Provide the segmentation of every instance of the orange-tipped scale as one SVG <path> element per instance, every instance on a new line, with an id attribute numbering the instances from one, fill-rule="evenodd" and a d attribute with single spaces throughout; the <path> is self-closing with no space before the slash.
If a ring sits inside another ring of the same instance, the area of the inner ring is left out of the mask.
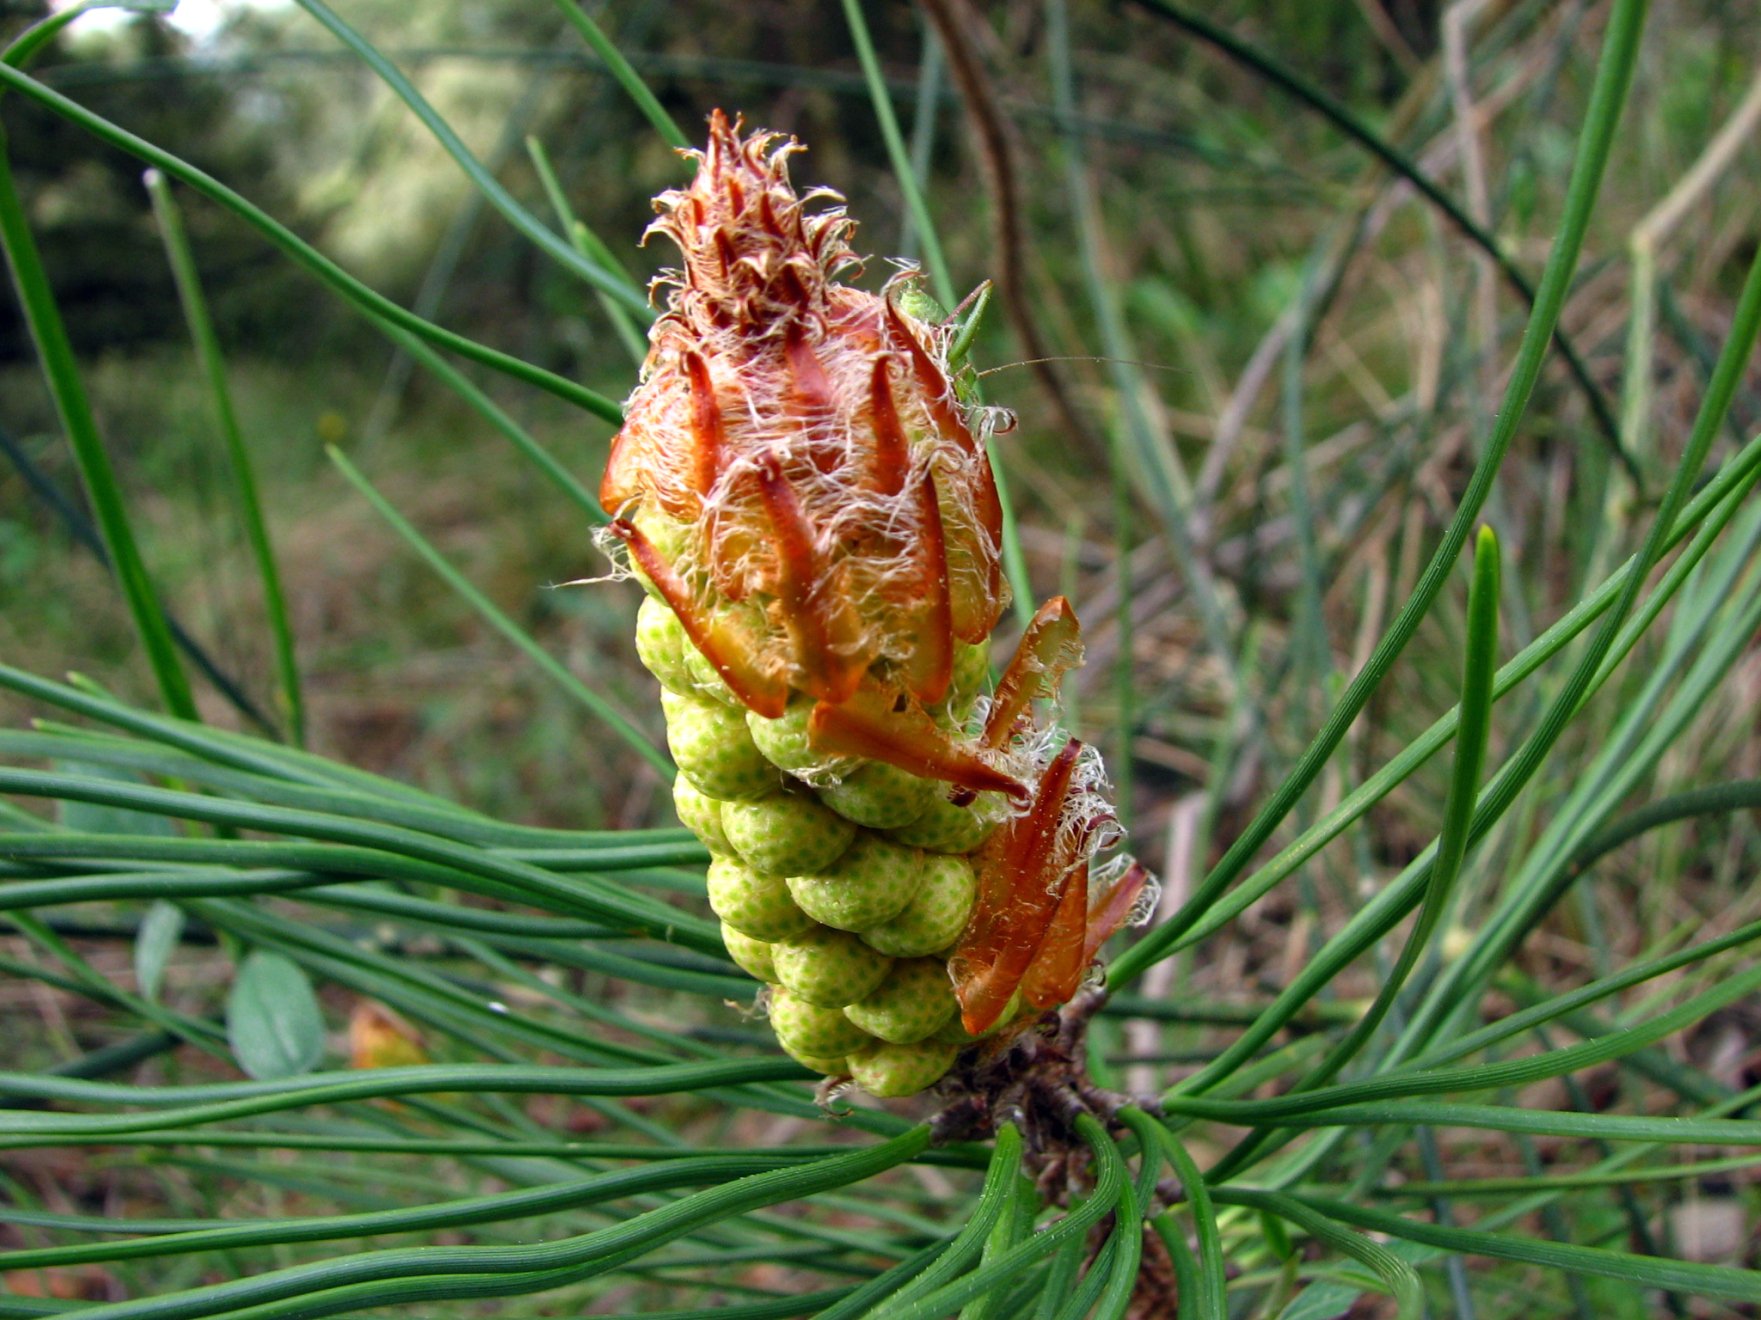
<path id="1" fill-rule="evenodd" d="M 736 616 L 701 609 L 683 580 L 634 523 L 620 518 L 611 523 L 610 531 L 626 545 L 633 560 L 679 620 L 691 643 L 704 655 L 742 703 L 765 718 L 779 718 L 787 708 L 788 688 L 782 677 L 765 669 L 760 662 L 762 651 L 759 641 L 741 630 Z"/>
<path id="2" fill-rule="evenodd" d="M 1066 807 L 1081 745 L 1072 738 L 1046 769 L 1027 813 L 1004 824 L 981 848 L 975 860 L 979 889 L 974 913 L 949 962 L 966 1031 L 977 1036 L 995 1023 L 1040 950 L 1079 859 L 1066 826 Z"/>
<path id="3" fill-rule="evenodd" d="M 1021 780 L 994 765 L 981 749 L 954 739 L 920 708 L 908 702 L 902 694 L 869 684 L 841 704 L 822 701 L 815 706 L 807 725 L 811 744 L 828 754 L 853 756 L 884 762 L 922 778 L 943 780 L 973 792 L 996 791 L 1015 798 L 1026 798 L 1028 790 Z"/>

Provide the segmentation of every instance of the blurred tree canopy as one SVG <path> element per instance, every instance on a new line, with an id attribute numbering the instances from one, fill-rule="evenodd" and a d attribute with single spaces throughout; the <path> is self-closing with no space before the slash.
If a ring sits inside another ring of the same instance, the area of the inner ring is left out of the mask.
<path id="1" fill-rule="evenodd" d="M 391 92 L 304 13 L 291 5 L 237 9 L 221 29 L 200 43 L 148 16 L 89 31 L 77 24 L 36 66 L 36 76 L 115 122 L 177 151 L 242 192 L 391 296 L 407 302 L 429 297 L 448 323 L 565 370 L 596 343 L 590 325 L 561 324 L 591 307 L 590 295 L 499 222 L 479 223 L 483 209 L 457 167 Z M 654 264 L 633 245 L 651 217 L 648 198 L 679 176 L 668 152 L 553 8 L 545 4 L 407 4 L 397 0 L 351 0 L 338 11 L 383 47 L 493 171 L 538 214 L 551 218 L 524 151 L 525 133 L 544 141 L 573 200 L 616 252 Z M 764 121 L 815 144 L 804 180 L 836 180 L 871 226 L 858 245 L 878 254 L 898 251 L 902 213 L 846 29 L 816 0 L 774 0 L 736 7 L 640 1 L 590 7 L 634 56 L 665 107 L 691 132 L 710 107 L 764 106 Z M 182 340 L 183 329 L 135 160 L 96 145 L 78 128 L 31 105 L 6 107 L 16 171 L 77 346 L 85 354 Z M 300 356 L 351 353 L 368 333 L 241 226 L 200 203 L 187 209 L 192 239 L 228 351 Z M 1308 53 L 1307 68 L 1342 91 L 1375 99 L 1393 85 L 1386 49 L 1336 5 L 1281 4 L 1266 6 L 1261 19 Z M 998 13 L 992 68 L 1019 73 L 1028 94 L 1004 102 L 1030 132 L 1055 130 L 1037 84 L 1044 63 L 1042 7 L 1022 4 Z M 1096 60 L 1195 62 L 1208 78 L 1232 75 L 1158 30 L 1078 10 L 1084 45 Z M 1213 155 L 1241 125 L 1180 126 L 1188 110 L 1143 99 L 1122 102 L 1096 109 L 1177 126 L 1137 137 L 1150 166 Z M 914 7 L 872 6 L 872 35 L 904 103 L 925 37 Z M 932 170 L 970 175 L 957 108 L 944 76 Z M 0 302 L 0 363 L 30 355 L 11 299 Z M 1433 24 L 1428 5 L 1412 0 L 1389 11 L 1420 47 Z M 952 236 L 975 245 L 969 266 L 984 270 L 982 222 Z M 976 177 L 960 178 L 969 199 L 980 195 Z"/>
<path id="2" fill-rule="evenodd" d="M 64 35 L 35 67 L 41 79 L 130 130 L 171 147 L 239 190 L 377 288 L 451 327 L 619 394 L 630 367 L 588 290 L 490 212 L 443 149 L 392 92 L 308 15 L 291 3 L 244 6 L 199 44 L 150 17 Z M 1365 164 L 1360 148 L 1212 49 L 1123 6 L 1076 6 L 1071 15 L 1086 132 L 1114 216 L 1115 268 L 1134 272 L 1128 299 L 1148 323 L 1239 326 L 1244 357 L 1296 287 L 1312 236 L 1338 216 Z M 504 184 L 547 224 L 555 221 L 524 149 L 528 133 L 544 144 L 573 205 L 640 277 L 666 258 L 635 243 L 652 216 L 649 198 L 681 177 L 678 163 L 551 4 L 348 0 L 337 11 L 383 49 Z M 713 106 L 742 110 L 813 145 L 798 178 L 837 185 L 864 221 L 857 248 L 880 255 L 909 252 L 903 210 L 847 29 L 824 0 L 768 0 L 744 5 L 621 0 L 590 6 L 688 134 Z M 21 189 L 81 354 L 185 344 L 183 325 L 135 161 L 15 97 L 5 113 Z M 1350 0 L 1264 0 L 1216 17 L 1269 49 L 1372 124 L 1403 134 L 1395 99 L 1436 49 L 1441 8 L 1432 0 L 1396 0 L 1366 9 Z M 191 202 L 186 221 L 227 353 L 315 363 L 370 360 L 389 351 L 380 339 L 242 226 L 205 203 Z M 915 123 L 914 104 L 937 107 L 929 180 L 956 277 L 968 285 L 995 273 L 986 188 L 946 71 L 926 103 L 914 81 L 927 38 L 915 5 L 867 5 L 868 20 L 903 123 Z M 1050 105 L 1044 5 L 1024 2 L 988 7 L 983 58 L 1017 133 L 1028 231 L 1063 234 L 1070 214 L 1055 156 L 1061 129 Z M 1674 113 L 1712 123 L 1743 77 L 1741 7 L 1691 6 L 1699 17 L 1668 58 L 1701 60 L 1695 74 L 1670 82 Z M 1500 166 L 1517 219 L 1533 210 L 1537 179 L 1557 172 L 1568 143 L 1543 127 Z M 0 298 L 0 365 L 26 363 L 32 355 L 10 297 Z M 1038 289 L 1068 281 L 1074 254 L 1059 241 L 1036 252 Z M 39 5 L 0 7 L 7 37 Z M 1173 361 L 1179 337 L 1147 346 Z M 1054 299 L 1043 316 L 1082 319 Z M 1581 95 L 1568 71 L 1557 83 L 1561 96 Z M 1533 94 L 1554 96 L 1549 74 Z"/>
<path id="3" fill-rule="evenodd" d="M 554 272 L 503 224 L 484 224 L 471 186 L 407 108 L 304 13 L 288 7 L 239 9 L 214 35 L 198 43 L 164 22 L 145 16 L 88 31 L 78 24 L 38 61 L 33 74 L 112 121 L 179 153 L 246 195 L 395 299 L 435 299 L 449 323 L 478 335 L 527 334 L 535 307 L 559 313 L 588 306 L 586 291 Z M 528 132 L 542 138 L 575 200 L 617 251 L 629 253 L 651 216 L 647 198 L 677 175 L 673 161 L 554 10 L 545 5 L 408 5 L 389 0 L 355 0 L 343 15 L 382 44 L 485 163 L 536 211 L 551 219 L 524 150 Z M 78 351 L 89 354 L 183 341 L 184 329 L 136 160 L 97 145 L 78 127 L 33 105 L 8 105 L 9 142 L 19 182 Z M 845 66 L 843 91 L 860 91 L 842 28 L 812 20 L 813 5 L 786 3 L 715 12 L 715 22 L 694 22 L 675 7 L 645 2 L 602 17 L 628 43 L 659 42 L 652 79 L 664 103 L 688 126 L 725 99 L 737 109 L 742 89 L 801 81 L 788 128 L 846 151 L 881 151 L 865 102 L 813 88 L 813 71 Z M 364 329 L 246 229 L 207 205 L 194 204 L 186 217 L 221 336 L 231 352 L 318 356 L 351 351 Z M 920 39 L 913 14 L 903 9 L 879 22 L 877 34 L 908 65 Z M 0 301 L 0 364 L 28 360 L 32 351 L 10 298 Z M 516 350 L 555 359 L 534 335 Z"/>
<path id="4" fill-rule="evenodd" d="M 161 244 L 153 225 L 138 161 L 98 147 L 77 125 L 14 98 L 7 107 L 8 142 L 17 178 L 76 347 L 83 354 L 140 346 L 186 335 Z M 271 207 L 286 207 L 291 199 L 272 167 L 283 126 L 268 114 L 248 113 L 249 85 L 205 75 L 189 61 L 188 40 L 168 25 L 142 17 L 109 32 L 64 40 L 39 65 L 37 73 L 100 113 L 151 140 L 181 143 L 188 156 L 219 177 L 248 183 Z M 215 311 L 228 338 L 268 346 L 267 336 L 284 332 L 291 313 L 320 304 L 260 241 L 208 208 L 190 208 L 190 232 L 214 291 Z M 0 302 L 0 362 L 33 355 L 11 297 Z"/>

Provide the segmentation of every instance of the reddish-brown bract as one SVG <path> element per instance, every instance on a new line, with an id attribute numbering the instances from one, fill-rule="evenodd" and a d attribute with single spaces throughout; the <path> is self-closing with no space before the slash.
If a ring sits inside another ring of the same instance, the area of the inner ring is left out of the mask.
<path id="1" fill-rule="evenodd" d="M 740 624 L 738 617 L 702 608 L 683 578 L 632 521 L 619 517 L 610 524 L 610 531 L 625 544 L 635 565 L 657 590 L 680 621 L 689 638 L 744 705 L 765 718 L 778 718 L 785 712 L 789 691 L 787 683 L 754 662 L 761 653 L 762 639 Z"/>
<path id="2" fill-rule="evenodd" d="M 987 760 L 982 747 L 954 739 L 921 709 L 875 685 L 867 685 L 845 703 L 818 702 L 808 722 L 809 738 L 816 747 L 832 755 L 848 755 L 886 762 L 920 777 L 945 780 L 970 792 L 997 791 L 1018 799 L 1027 798 L 1028 786 Z"/>
<path id="3" fill-rule="evenodd" d="M 1083 662 L 1079 623 L 1065 596 L 1055 596 L 1040 607 L 1026 629 L 1011 664 L 1000 679 L 985 727 L 982 741 L 991 748 L 1005 747 L 1027 721 L 1033 699 L 1056 697 L 1063 674 Z"/>
<path id="4" fill-rule="evenodd" d="M 1041 778 L 1032 808 L 994 833 L 973 860 L 980 887 L 974 914 L 949 961 L 965 1030 L 975 1036 L 995 1025 L 1018 990 L 1025 1008 L 1044 1009 L 1070 1001 L 1106 940 L 1128 921 L 1151 877 L 1135 860 L 1090 903 L 1089 861 L 1099 837 L 1113 826 L 1111 816 L 1084 799 L 1075 777 L 1082 745 L 1071 739 Z"/>
<path id="5" fill-rule="evenodd" d="M 975 1036 L 994 1025 L 1035 964 L 1055 927 L 1074 873 L 1086 864 L 1082 824 L 1070 821 L 1068 808 L 1082 744 L 1071 738 L 1041 776 L 1029 811 L 1000 827 L 981 848 L 973 863 L 980 885 L 974 913 L 949 962 L 966 1030 Z M 1061 950 L 1051 948 L 1051 962 L 1034 986 L 1043 993 L 1053 978 L 1062 979 Z M 1071 952 L 1079 956 L 1083 942 L 1079 936 Z"/>

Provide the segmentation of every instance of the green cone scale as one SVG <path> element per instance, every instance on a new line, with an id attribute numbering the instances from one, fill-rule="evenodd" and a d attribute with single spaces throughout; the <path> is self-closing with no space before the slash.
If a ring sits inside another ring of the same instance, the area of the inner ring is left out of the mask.
<path id="1" fill-rule="evenodd" d="M 724 923 L 722 927 L 722 938 L 730 956 L 739 967 L 755 979 L 767 983 L 775 984 L 777 979 L 771 944 L 742 934 Z"/>
<path id="2" fill-rule="evenodd" d="M 853 934 L 813 923 L 804 933 L 773 943 L 771 953 L 779 983 L 793 994 L 820 1007 L 842 1009 L 874 992 L 885 981 L 894 960 L 870 947 Z"/>
<path id="3" fill-rule="evenodd" d="M 744 720 L 737 711 L 708 699 L 671 693 L 663 688 L 662 703 L 666 717 L 669 749 L 682 774 L 704 795 L 726 801 L 750 800 L 770 795 L 782 786 L 776 768 L 764 757 L 748 733 Z"/>
<path id="4" fill-rule="evenodd" d="M 736 850 L 726 834 L 723 824 L 724 802 L 704 794 L 684 775 L 680 775 L 674 780 L 673 797 L 675 812 L 682 823 L 715 853 L 727 856 L 736 855 Z"/>
<path id="5" fill-rule="evenodd" d="M 893 1044 L 910 1044 L 929 1038 L 955 1016 L 958 1006 L 944 966 L 938 959 L 928 957 L 898 961 L 885 981 L 873 993 L 842 1010 L 847 1019 L 869 1035 Z"/>
<path id="6" fill-rule="evenodd" d="M 707 873 L 707 892 L 711 908 L 725 925 L 750 938 L 770 942 L 804 936 L 816 926 L 813 918 L 797 905 L 785 877 L 757 873 L 737 858 L 718 856 L 712 860 Z"/>
<path id="7" fill-rule="evenodd" d="M 758 872 L 787 876 L 812 875 L 832 869 L 850 850 L 858 830 L 854 824 L 823 805 L 809 792 L 780 792 L 756 801 L 725 803 L 718 820 L 729 847 Z"/>
<path id="8" fill-rule="evenodd" d="M 969 862 L 963 857 L 931 855 L 925 857 L 922 875 L 910 902 L 895 916 L 863 932 L 863 940 L 882 953 L 897 957 L 918 957 L 943 951 L 955 942 L 971 914 L 976 894 L 976 879 Z"/>
<path id="9" fill-rule="evenodd" d="M 933 1084 L 947 1072 L 958 1052 L 959 1046 L 929 1040 L 905 1045 L 882 1042 L 851 1055 L 849 1061 L 851 1075 L 861 1088 L 878 1097 L 887 1098 L 910 1096 Z"/>
<path id="10" fill-rule="evenodd" d="M 869 763 L 861 766 L 840 781 L 827 785 L 821 794 L 829 806 L 855 823 L 877 830 L 906 828 L 922 818 L 937 798 L 945 795 L 947 787 L 935 781 L 918 778 L 894 766 L 880 763 Z"/>
<path id="11" fill-rule="evenodd" d="M 922 878 L 923 866 L 920 851 L 885 841 L 865 833 L 836 863 L 816 873 L 789 876 L 788 887 L 797 904 L 815 920 L 834 929 L 860 933 L 894 917 L 909 904 Z"/>
<path id="12" fill-rule="evenodd" d="M 966 924 L 974 903 L 975 879 L 967 857 L 1007 815 L 1007 806 L 993 793 L 956 806 L 946 783 L 916 778 L 888 764 L 827 757 L 809 747 L 805 722 L 812 703 L 793 704 L 782 719 L 766 720 L 713 699 L 704 690 L 715 676 L 665 605 L 649 597 L 638 616 L 638 655 L 661 684 L 670 744 L 682 770 L 672 789 L 676 813 L 712 853 L 707 890 L 731 958 L 748 974 L 772 987 L 765 998 L 772 1026 L 785 1052 L 812 1069 L 851 1077 L 876 1096 L 907 1096 L 938 1080 L 965 1042 L 944 957 Z M 987 647 L 961 647 L 967 682 L 954 684 L 939 719 L 965 718 L 982 683 Z"/>

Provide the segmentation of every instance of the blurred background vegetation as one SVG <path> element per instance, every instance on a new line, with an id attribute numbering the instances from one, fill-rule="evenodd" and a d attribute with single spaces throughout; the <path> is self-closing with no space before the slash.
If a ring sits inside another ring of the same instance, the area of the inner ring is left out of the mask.
<path id="1" fill-rule="evenodd" d="M 1145 410 L 1200 482 L 1195 531 L 1236 614 L 1295 613 L 1298 569 L 1276 432 L 1289 405 L 1275 350 L 1293 310 L 1328 295 L 1299 384 L 1324 534 L 1331 649 L 1349 655 L 1377 549 L 1422 534 L 1426 503 L 1486 424 L 1502 359 L 1526 311 L 1452 228 L 1322 119 L 1190 34 L 1129 7 L 1074 5 L 1069 19 L 1081 104 L 1071 125 L 1054 108 L 1043 5 L 993 5 L 984 62 L 1013 138 L 1027 290 L 1044 353 L 1104 356 L 1075 229 L 1080 205 L 1097 208 L 1101 264 L 1115 285 Z M 498 602 L 655 728 L 658 714 L 628 652 L 629 590 L 549 587 L 603 571 L 576 514 L 366 323 L 218 208 L 191 204 L 187 220 L 285 566 L 318 749 L 400 775 L 493 812 L 560 825 L 634 824 L 656 814 L 649 783 L 602 785 L 582 773 L 583 732 L 553 692 L 403 550 L 322 457 L 337 442 Z M 233 184 L 375 287 L 461 331 L 622 398 L 633 382 L 632 361 L 591 292 L 491 213 L 443 150 L 384 85 L 290 5 L 216 6 L 198 38 L 152 17 L 81 22 L 40 68 L 44 81 Z M 206 400 L 137 164 L 34 105 L 10 106 L 18 176 L 115 460 L 139 500 L 149 562 L 183 622 L 261 711 L 271 711 L 273 670 Z M 655 192 L 678 181 L 681 167 L 550 5 L 358 2 L 346 16 L 386 50 L 517 197 L 549 214 L 524 138 L 542 140 L 570 202 L 641 279 L 670 254 L 636 247 Z M 691 127 L 719 104 L 810 143 L 796 175 L 844 191 L 876 258 L 919 254 L 845 26 L 812 0 L 737 6 L 630 2 L 601 14 L 678 122 Z M 1617 396 L 1626 231 L 1693 160 L 1754 77 L 1761 17 L 1744 5 L 1661 5 L 1567 320 L 1606 399 Z M 1544 255 L 1594 52 L 1595 4 L 1457 5 L 1473 25 L 1468 110 L 1484 127 L 1476 154 L 1488 228 L 1531 275 Z M 1083 434 L 1026 367 L 999 372 L 986 388 L 1023 423 L 1006 445 L 1039 594 L 1071 585 L 1103 663 L 1089 665 L 1087 733 L 1120 747 L 1107 696 L 1110 501 L 1096 448 L 1123 408 L 1105 361 L 1054 366 Z M 1441 49 L 1444 7 L 1421 0 L 1291 0 L 1211 15 L 1303 74 L 1446 181 L 1462 170 Z M 146 695 L 122 606 L 64 518 L 15 465 L 0 463 L 0 644 L 15 661 L 51 673 L 75 664 L 124 694 Z M 1152 475 L 1142 474 L 1141 718 L 1135 737 L 1152 833 L 1181 788 L 1197 783 L 1226 688 L 1156 539 Z M 1721 175 L 1665 258 L 1658 426 L 1665 452 L 1684 433 L 1696 375 L 1753 249 L 1753 140 Z M 929 193 L 960 288 L 997 276 L 987 181 L 945 70 L 920 78 L 924 31 L 912 7 L 881 5 L 869 18 L 900 112 L 926 156 Z M 1519 556 L 1557 527 L 1590 536 L 1603 495 L 1595 426 L 1576 384 L 1553 363 L 1503 531 Z M 77 482 L 14 304 L 0 301 L 0 428 L 47 485 L 77 503 Z M 501 401 L 587 483 L 601 467 L 608 429 L 530 391 L 491 386 Z M 1579 585 L 1561 564 L 1527 556 L 1521 575 L 1541 607 Z M 978 355 L 989 368 L 1019 363 L 1028 350 L 994 311 Z M 1065 131 L 1078 133 L 1091 197 L 1071 191 Z M 1266 697 L 1319 709 L 1292 681 Z"/>
<path id="2" fill-rule="evenodd" d="M 1006 195 L 913 5 L 864 6 L 958 286 L 1000 277 L 999 208 L 1022 226 L 1015 313 L 995 303 L 975 352 L 989 398 L 1020 418 L 1002 448 L 1036 594 L 1070 593 L 1090 638 L 1074 716 L 1126 785 L 1137 847 L 1179 895 L 1287 767 L 1414 581 L 1487 432 L 1528 306 L 1448 217 L 1321 114 L 1191 31 L 1131 5 L 1073 3 L 1056 41 L 1057 5 L 998 0 L 972 45 L 1006 134 L 1015 187 Z M 184 210 L 287 582 L 315 749 L 513 820 L 575 829 L 672 823 L 665 789 L 413 557 L 324 457 L 337 444 L 494 601 L 658 738 L 656 693 L 628 644 L 637 598 L 629 585 L 563 585 L 604 572 L 582 519 L 470 411 L 231 215 L 191 198 Z M 590 289 L 506 226 L 387 87 L 292 6 L 225 7 L 199 36 L 149 17 L 81 21 L 36 67 L 41 80 L 230 183 L 377 289 L 439 322 L 621 399 L 635 382 L 629 347 Z M 1506 653 L 1528 642 L 1622 558 L 1676 461 L 1761 231 L 1761 133 L 1750 125 L 1657 237 L 1657 313 L 1644 392 L 1624 379 L 1632 235 L 1757 92 L 1761 8 L 1708 0 L 1656 3 L 1634 88 L 1562 326 L 1584 365 L 1579 379 L 1554 354 L 1487 513 L 1504 540 Z M 151 567 L 172 610 L 251 708 L 200 687 L 203 715 L 220 725 L 281 727 L 269 637 L 213 422 L 137 163 L 15 96 L 5 113 L 18 179 Z M 1205 15 L 1286 65 L 1436 181 L 1532 280 L 1551 242 L 1607 6 L 1570 0 L 1236 0 Z M 569 203 L 640 280 L 672 254 L 637 246 L 655 192 L 680 182 L 681 166 L 550 4 L 351 0 L 338 8 L 403 68 L 496 176 L 536 214 L 552 214 L 526 139 L 542 142 Z M 821 0 L 617 0 L 594 11 L 688 134 L 718 105 L 808 142 L 794 177 L 845 193 L 877 283 L 890 256 L 921 256 L 845 23 Z M 38 674 L 74 670 L 149 706 L 154 692 L 121 600 L 82 538 L 78 479 L 9 290 L 0 322 L 0 656 Z M 1739 812 L 1626 848 L 1592 897 L 1565 903 L 1518 961 L 1543 986 L 1594 973 L 1672 929 L 1753 918 L 1761 841 L 1754 812 Z M 1220 995 L 1285 985 L 1328 926 L 1435 837 L 1448 766 L 1433 765 L 1388 796 L 1359 830 L 1255 906 L 1182 975 Z M 1459 676 L 1464 579 L 1432 615 L 1296 825 L 1305 824 L 1450 706 Z M 1761 775 L 1761 653 L 1752 640 L 1648 790 Z M 1722 1209 L 1660 1228 L 1680 1254 L 1754 1267 L 1759 1213 L 1753 1165 L 1706 1187 Z M 596 484 L 611 428 L 539 392 L 480 377 L 486 389 L 585 483 Z M 1761 1082 L 1761 1006 L 1749 999 L 1696 1025 L 1671 1054 L 1735 1091 Z M 1642 662 L 1562 748 L 1536 801 L 1565 786 L 1643 678 Z M 1761 377 L 1751 371 L 1733 406 L 1733 438 L 1761 427 Z M 1524 733 L 1522 700 L 1494 732 L 1494 751 Z M 1339 983 L 1344 1000 L 1375 992 L 1368 967 Z M 1587 1081 L 1618 1090 L 1645 1082 L 1612 1067 Z M 1059 50 L 1069 51 L 1073 107 L 1060 108 Z M 0 0 L 8 31 L 44 10 Z M 1520 806 L 1499 848 L 1539 827 Z M 1606 435 L 1627 391 L 1620 460 Z M 0 720 L 35 712 L 0 695 Z M 1505 1147 L 1463 1154 L 1499 1168 Z"/>

